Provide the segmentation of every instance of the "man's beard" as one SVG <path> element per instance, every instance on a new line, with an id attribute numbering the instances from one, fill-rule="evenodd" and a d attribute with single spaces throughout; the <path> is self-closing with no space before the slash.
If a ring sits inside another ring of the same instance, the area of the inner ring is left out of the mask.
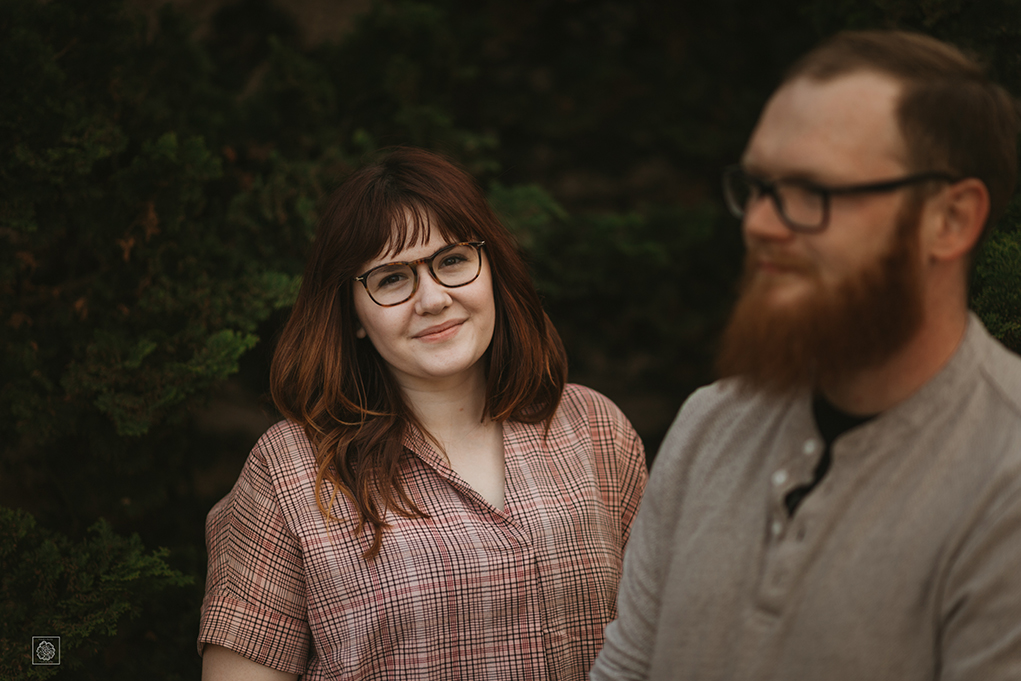
<path id="1" fill-rule="evenodd" d="M 770 304 L 774 281 L 756 271 L 754 250 L 750 250 L 746 259 L 740 297 L 722 337 L 716 368 L 722 377 L 742 375 L 755 387 L 779 391 L 834 384 L 883 362 L 904 346 L 921 325 L 923 313 L 917 239 L 920 205 L 911 200 L 898 217 L 894 242 L 889 250 L 875 262 L 837 284 L 835 289 L 825 290 L 816 271 L 803 263 L 790 263 L 798 269 L 796 276 L 810 277 L 815 288 L 805 299 L 785 307 Z"/>

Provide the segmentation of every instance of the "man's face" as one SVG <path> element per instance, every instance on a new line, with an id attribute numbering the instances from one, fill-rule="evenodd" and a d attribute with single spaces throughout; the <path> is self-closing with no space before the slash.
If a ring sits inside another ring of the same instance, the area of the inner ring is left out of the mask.
<path id="1" fill-rule="evenodd" d="M 817 234 L 794 233 L 781 221 L 771 200 L 762 197 L 747 207 L 742 230 L 748 251 L 742 293 L 723 340 L 718 369 L 725 375 L 744 374 L 758 384 L 781 389 L 836 380 L 883 361 L 903 345 L 918 328 L 922 316 L 917 235 L 918 210 L 906 190 L 891 193 L 831 196 L 828 228 Z M 823 82 L 800 78 L 783 86 L 768 103 L 746 149 L 742 164 L 748 172 L 767 179 L 799 178 L 830 187 L 899 178 L 909 173 L 904 143 L 894 115 L 901 85 L 887 76 L 860 71 Z"/>

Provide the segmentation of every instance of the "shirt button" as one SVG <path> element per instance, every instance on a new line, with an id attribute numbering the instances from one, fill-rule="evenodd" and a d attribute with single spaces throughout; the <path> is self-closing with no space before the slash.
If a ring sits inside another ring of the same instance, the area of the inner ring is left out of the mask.
<path id="1" fill-rule="evenodd" d="M 771 532 L 774 537 L 776 537 L 780 535 L 783 529 L 783 525 L 778 519 L 771 524 Z"/>
<path id="2" fill-rule="evenodd" d="M 815 440 L 809 439 L 804 443 L 803 448 L 803 453 L 807 456 L 813 455 L 816 450 L 817 444 Z"/>
<path id="3" fill-rule="evenodd" d="M 774 485 L 779 486 L 783 485 L 788 479 L 788 474 L 785 470 L 781 469 L 775 472 L 772 476 L 772 481 Z"/>

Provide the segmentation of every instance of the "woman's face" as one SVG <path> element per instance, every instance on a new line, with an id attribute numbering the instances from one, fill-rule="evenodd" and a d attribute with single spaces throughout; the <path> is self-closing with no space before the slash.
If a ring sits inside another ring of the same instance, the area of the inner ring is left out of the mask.
<path id="1" fill-rule="evenodd" d="M 494 333 L 495 311 L 491 272 L 483 249 L 479 276 L 471 283 L 455 288 L 446 288 L 430 275 L 428 261 L 417 265 L 418 287 L 413 296 L 404 302 L 388 308 L 373 302 L 361 282 L 353 286 L 355 311 L 359 322 L 358 338 L 368 338 L 388 366 L 402 388 L 431 390 L 454 386 L 468 379 L 476 379 L 485 371 L 480 361 L 490 344 Z M 435 229 L 431 231 L 427 242 L 365 263 L 360 272 L 395 261 L 411 261 L 431 256 L 450 244 Z"/>

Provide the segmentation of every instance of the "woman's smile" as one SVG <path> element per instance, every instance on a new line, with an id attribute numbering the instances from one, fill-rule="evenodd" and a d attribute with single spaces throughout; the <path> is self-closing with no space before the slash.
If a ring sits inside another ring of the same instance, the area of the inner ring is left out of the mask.
<path id="1" fill-rule="evenodd" d="M 465 285 L 445 286 L 433 277 L 426 262 L 417 264 L 418 286 L 413 295 L 404 302 L 387 306 L 378 305 L 362 286 L 354 287 L 355 307 L 361 328 L 357 335 L 368 340 L 386 363 L 399 384 L 406 388 L 413 386 L 435 388 L 485 371 L 480 361 L 492 342 L 496 316 L 490 267 L 483 250 L 478 277 Z M 424 243 L 414 244 L 396 253 L 385 255 L 364 264 L 363 271 L 395 262 L 407 262 L 429 257 L 450 245 L 438 229 L 432 229 Z"/>
<path id="2" fill-rule="evenodd" d="M 458 320 L 454 320 L 431 326 L 413 336 L 416 339 L 428 342 L 438 342 L 446 340 L 456 335 L 461 326 L 465 321 L 463 318 Z"/>

